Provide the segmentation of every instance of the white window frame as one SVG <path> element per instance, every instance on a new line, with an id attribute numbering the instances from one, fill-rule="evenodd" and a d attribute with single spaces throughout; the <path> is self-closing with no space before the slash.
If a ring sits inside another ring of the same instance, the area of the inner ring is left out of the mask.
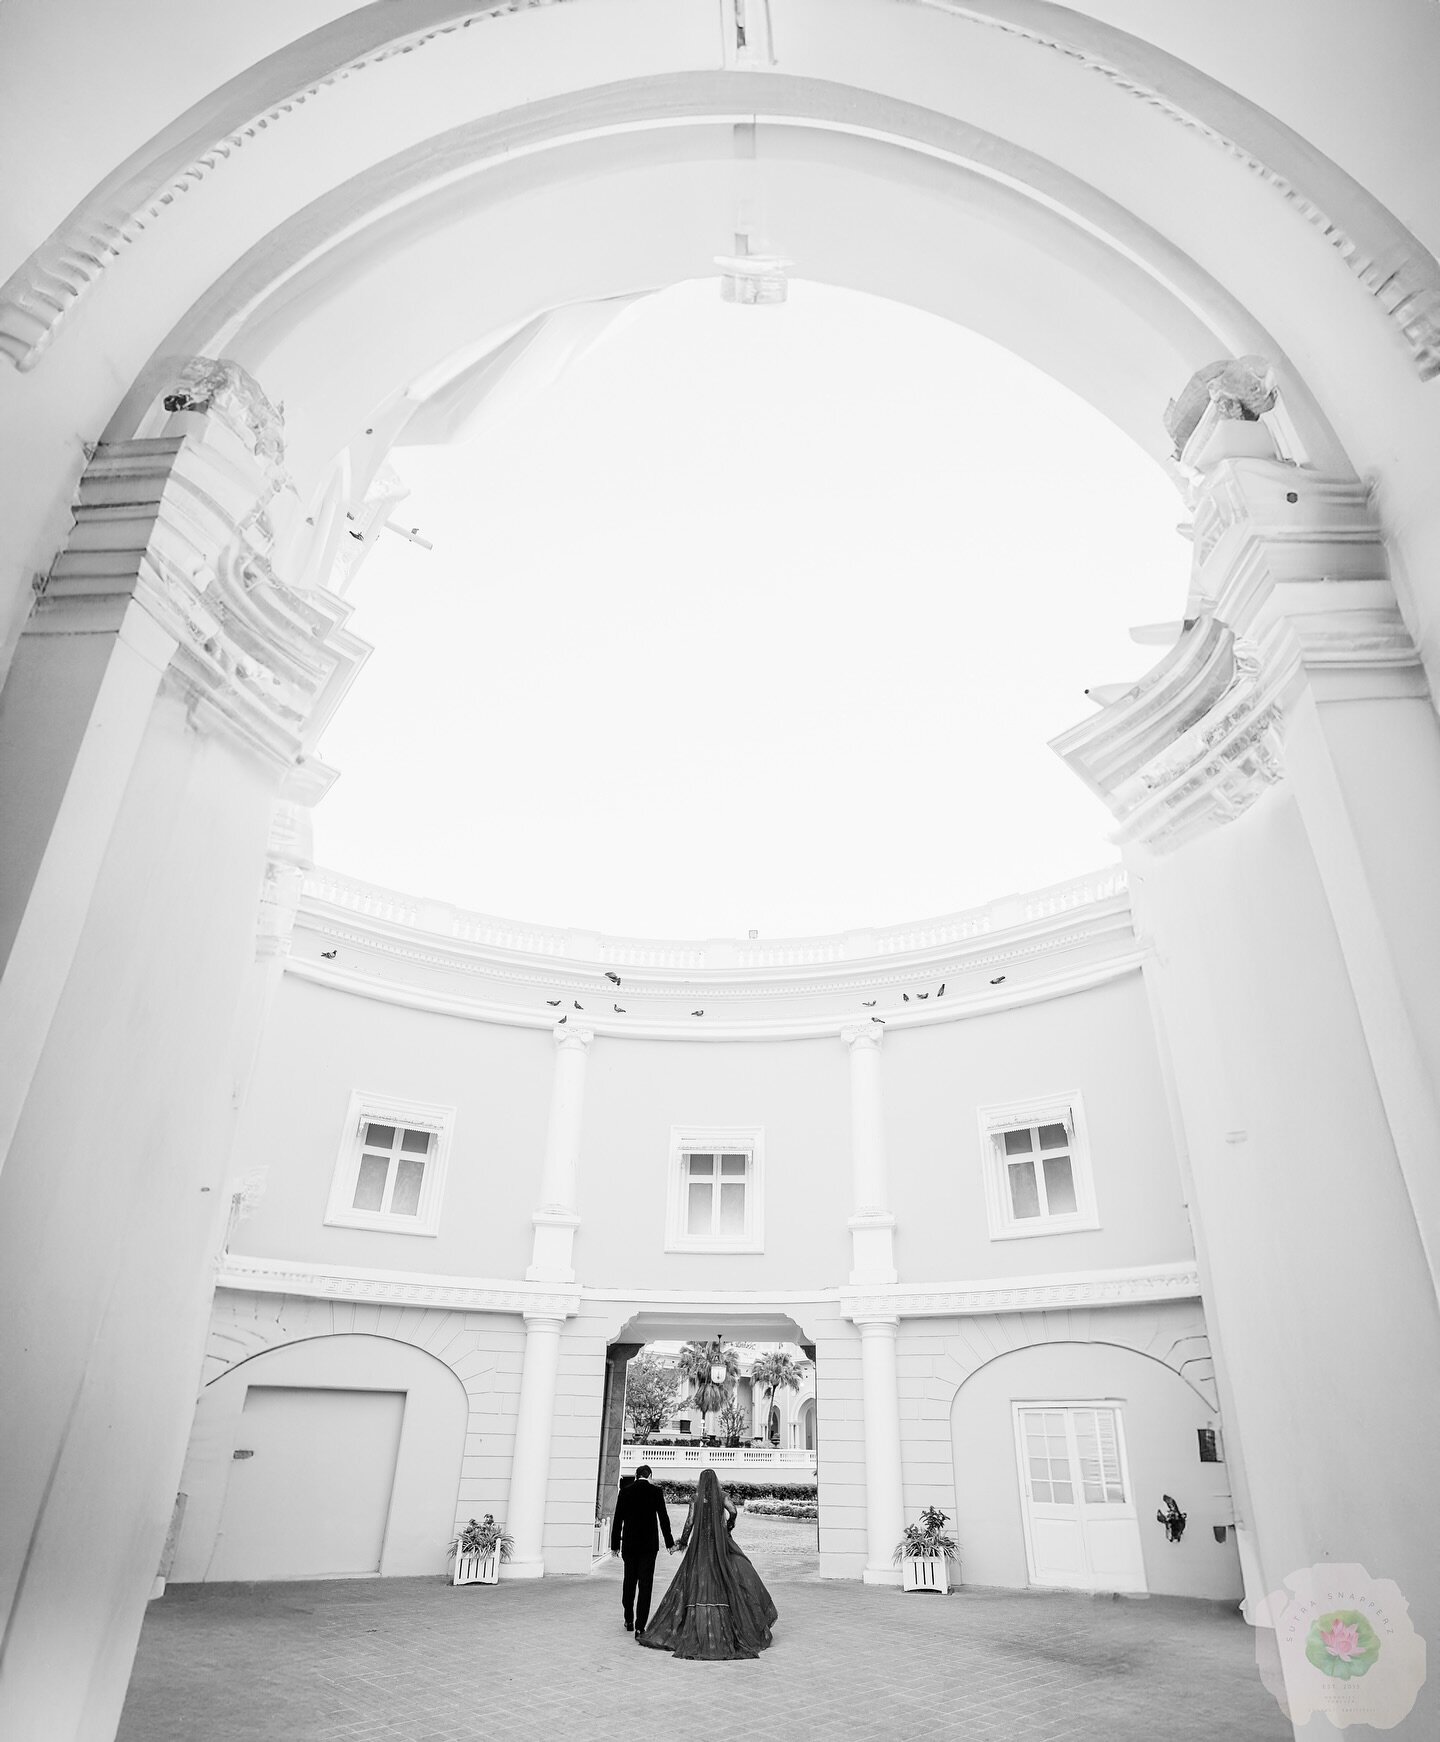
<path id="1" fill-rule="evenodd" d="M 666 1251 L 725 1253 L 764 1251 L 764 1127 L 671 1127 L 668 1169 Z M 691 1236 L 686 1229 L 687 1198 L 684 1156 L 693 1153 L 746 1153 L 748 1157 L 745 1231 L 740 1235 Z"/>
<path id="2" fill-rule="evenodd" d="M 989 1234 L 991 1240 L 1037 1237 L 1098 1229 L 1101 1225 L 1096 1203 L 1088 1137 L 1082 1099 L 1078 1092 L 1029 1098 L 978 1108 L 978 1115 Z M 1076 1210 L 1062 1215 L 1016 1218 L 1012 1210 L 1003 1138 L 1006 1131 L 1049 1124 L 1064 1124 L 1070 1135 L 1071 1174 L 1076 1196 Z"/>
<path id="3" fill-rule="evenodd" d="M 431 1237 L 437 1237 L 456 1108 L 450 1106 L 413 1102 L 382 1094 L 354 1090 L 349 1101 L 324 1221 L 328 1225 Z M 416 1216 L 355 1209 L 353 1201 L 359 1174 L 365 1126 L 372 1122 L 431 1132 L 432 1139 Z"/>

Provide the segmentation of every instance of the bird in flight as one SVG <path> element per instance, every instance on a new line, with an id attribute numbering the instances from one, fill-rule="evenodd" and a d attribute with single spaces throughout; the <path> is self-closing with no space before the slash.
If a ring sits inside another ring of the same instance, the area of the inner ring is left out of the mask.
<path id="1" fill-rule="evenodd" d="M 929 996 L 929 992 L 919 993 L 916 995 L 918 1000 L 926 1000 Z"/>
<path id="2" fill-rule="evenodd" d="M 613 1006 L 614 1012 L 623 1014 L 628 1012 L 624 1009 L 616 1004 Z"/>
<path id="3" fill-rule="evenodd" d="M 877 1001 L 875 1000 L 871 1000 L 869 1001 L 862 1001 L 864 1008 L 873 1008 Z"/>
<path id="4" fill-rule="evenodd" d="M 910 1001 L 908 994 L 902 992 L 902 999 L 906 1002 Z"/>
<path id="5" fill-rule="evenodd" d="M 621 984 L 621 980 L 619 976 L 610 971 L 606 971 L 604 976 L 618 988 Z"/>
<path id="6" fill-rule="evenodd" d="M 574 1007 L 577 1011 L 584 1009 L 577 999 L 576 1001 L 573 1001 Z"/>
<path id="7" fill-rule="evenodd" d="M 558 999 L 553 1000 L 546 1000 L 547 1004 L 553 1007 L 558 1007 L 562 1001 Z"/>
<path id="8" fill-rule="evenodd" d="M 945 996 L 945 983 L 941 983 L 937 993 L 937 997 Z"/>
<path id="9" fill-rule="evenodd" d="M 884 1026 L 884 1019 L 877 1016 L 872 1016 L 871 1019 L 872 1023 L 876 1023 Z"/>
<path id="10" fill-rule="evenodd" d="M 337 949 L 330 950 L 321 952 L 323 959 L 331 960 L 335 959 L 338 953 Z"/>
<path id="11" fill-rule="evenodd" d="M 1006 978 L 1005 974 L 989 980 L 990 985 L 997 985 L 1003 983 Z"/>
<path id="12" fill-rule="evenodd" d="M 566 1015 L 562 1015 L 558 1020 L 557 1025 L 562 1025 L 568 1021 L 568 1012 Z"/>
<path id="13" fill-rule="evenodd" d="M 704 1009 L 698 1009 L 691 1012 L 692 1016 L 701 1017 L 705 1014 Z"/>

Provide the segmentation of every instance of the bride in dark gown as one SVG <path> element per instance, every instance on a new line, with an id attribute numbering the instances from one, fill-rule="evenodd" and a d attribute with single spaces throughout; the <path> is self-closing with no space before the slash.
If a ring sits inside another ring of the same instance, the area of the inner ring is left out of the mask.
<path id="1" fill-rule="evenodd" d="M 636 1642 L 653 1649 L 668 1650 L 680 1658 L 713 1660 L 755 1658 L 772 1643 L 771 1629 L 778 1616 L 774 1603 L 747 1556 L 734 1542 L 727 1527 L 727 1513 L 734 1513 L 712 1468 L 700 1473 L 695 1501 L 680 1544 L 687 1550 L 654 1616 Z"/>

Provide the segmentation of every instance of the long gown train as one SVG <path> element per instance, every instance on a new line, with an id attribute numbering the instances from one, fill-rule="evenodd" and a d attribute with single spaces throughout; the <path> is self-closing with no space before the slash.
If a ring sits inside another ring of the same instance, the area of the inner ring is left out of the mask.
<path id="1" fill-rule="evenodd" d="M 772 1643 L 771 1629 L 777 1618 L 777 1609 L 748 1557 L 733 1541 L 726 1527 L 726 1505 L 714 1470 L 701 1471 L 689 1532 L 690 1544 L 659 1607 L 638 1642 L 653 1649 L 668 1650 L 680 1658 L 714 1660 L 754 1658 Z"/>

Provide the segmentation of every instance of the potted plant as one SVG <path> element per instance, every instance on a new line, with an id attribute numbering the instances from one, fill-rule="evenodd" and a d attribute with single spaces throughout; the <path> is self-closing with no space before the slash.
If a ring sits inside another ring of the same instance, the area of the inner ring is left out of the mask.
<path id="1" fill-rule="evenodd" d="M 904 1591 L 933 1590 L 945 1595 L 949 1589 L 948 1565 L 951 1560 L 958 1558 L 958 1545 L 946 1531 L 947 1515 L 934 1506 L 922 1511 L 918 1521 L 905 1527 L 901 1542 L 895 1548 L 893 1561 L 902 1566 Z"/>
<path id="2" fill-rule="evenodd" d="M 491 1514 L 486 1514 L 482 1522 L 472 1518 L 449 1544 L 448 1553 L 455 1563 L 452 1582 L 456 1586 L 467 1584 L 494 1584 L 498 1582 L 500 1562 L 510 1559 L 514 1539 L 498 1525 Z"/>

